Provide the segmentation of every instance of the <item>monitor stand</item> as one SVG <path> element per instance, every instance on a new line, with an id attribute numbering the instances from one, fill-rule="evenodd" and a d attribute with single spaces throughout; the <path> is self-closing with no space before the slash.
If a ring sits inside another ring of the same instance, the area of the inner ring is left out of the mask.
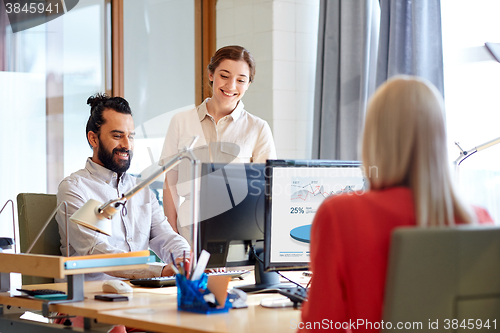
<path id="1" fill-rule="evenodd" d="M 236 288 L 246 292 L 254 292 L 266 290 L 273 290 L 287 288 L 294 288 L 297 286 L 292 283 L 281 283 L 279 278 L 279 274 L 273 271 L 265 272 L 263 262 L 264 253 L 262 249 L 257 250 L 257 254 L 258 258 L 256 258 L 255 263 L 255 271 L 254 269 L 255 279 L 256 283 L 252 285 L 246 285 L 235 287 Z"/>

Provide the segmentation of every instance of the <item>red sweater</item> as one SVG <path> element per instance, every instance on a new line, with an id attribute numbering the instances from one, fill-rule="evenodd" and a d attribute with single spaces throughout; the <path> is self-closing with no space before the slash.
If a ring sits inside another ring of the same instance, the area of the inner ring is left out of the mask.
<path id="1" fill-rule="evenodd" d="M 403 186 L 380 191 L 372 191 L 362 194 L 346 194 L 329 198 L 318 209 L 311 230 L 311 245 L 310 250 L 311 258 L 310 269 L 314 273 L 308 299 L 302 310 L 302 322 L 298 323 L 299 331 L 321 331 L 338 327 L 345 322 L 355 322 L 359 319 L 375 324 L 381 322 L 391 233 L 395 227 L 416 225 L 414 209 L 411 191 Z M 491 217 L 486 211 L 477 209 L 479 222 L 491 221 Z M 377 330 L 363 330 L 358 327 L 357 331 L 379 331 Z"/>

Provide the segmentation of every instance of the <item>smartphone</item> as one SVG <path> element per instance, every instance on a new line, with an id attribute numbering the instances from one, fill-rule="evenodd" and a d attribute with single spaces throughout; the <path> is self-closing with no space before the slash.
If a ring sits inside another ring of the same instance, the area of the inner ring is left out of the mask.
<path id="1" fill-rule="evenodd" d="M 100 295 L 95 295 L 94 299 L 99 300 L 113 302 L 124 301 L 128 301 L 128 297 L 123 295 L 115 294 L 104 294 Z"/>

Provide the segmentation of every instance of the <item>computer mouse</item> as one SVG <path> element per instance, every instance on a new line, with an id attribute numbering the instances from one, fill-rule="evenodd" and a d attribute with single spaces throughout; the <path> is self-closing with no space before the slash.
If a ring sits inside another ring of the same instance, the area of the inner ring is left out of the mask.
<path id="1" fill-rule="evenodd" d="M 128 293 L 133 292 L 133 288 L 128 284 L 123 281 L 119 280 L 108 280 L 103 283 L 102 288 L 103 292 L 112 293 L 119 293 L 117 294 Z"/>

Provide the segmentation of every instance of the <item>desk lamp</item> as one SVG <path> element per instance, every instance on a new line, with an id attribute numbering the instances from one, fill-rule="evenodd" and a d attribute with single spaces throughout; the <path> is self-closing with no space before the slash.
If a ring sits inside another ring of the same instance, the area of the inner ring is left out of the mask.
<path id="1" fill-rule="evenodd" d="M 195 136 L 189 145 L 183 149 L 169 161 L 143 181 L 135 186 L 127 192 L 123 194 L 121 198 L 116 199 L 112 199 L 103 204 L 95 200 L 91 199 L 86 203 L 71 216 L 70 221 L 102 233 L 111 236 L 112 232 L 111 218 L 118 212 L 120 206 L 124 207 L 127 201 L 133 196 L 153 182 L 159 175 L 170 170 L 179 164 L 185 158 L 191 161 L 192 182 L 191 187 L 193 198 L 191 208 L 191 215 L 193 227 L 192 229 L 193 251 L 196 254 L 198 228 L 196 221 L 198 221 L 199 205 L 197 191 L 199 179 L 199 161 L 194 154 L 192 150 L 199 136 Z M 195 254 L 192 268 L 196 263 L 196 256 Z"/>
<path id="2" fill-rule="evenodd" d="M 9 237 L 0 237 L 0 252 L 4 251 L 2 250 L 11 249 L 14 245 L 14 253 L 15 251 L 15 244 L 16 244 L 15 240 Z M 0 292 L 10 291 L 10 274 L 2 274 L 4 273 L 0 274 Z M 15 237 L 15 227 L 14 210 L 14 206 L 13 201 L 9 199 L 4 205 L 0 211 L 0 215 L 1 214 L 9 202 L 11 203 L 12 207 L 12 217 L 13 225 L 14 239 Z"/>
<path id="3" fill-rule="evenodd" d="M 477 152 L 497 144 L 500 143 L 500 137 L 475 147 L 469 150 L 464 151 L 460 146 L 458 142 L 454 142 L 460 150 L 460 154 L 458 158 L 454 162 L 456 167 L 458 167 L 463 161 L 464 160 L 473 154 Z"/>
<path id="4" fill-rule="evenodd" d="M 64 201 L 58 205 L 50 215 L 45 223 L 26 252 L 26 253 L 30 253 L 34 246 L 45 230 L 50 222 L 57 212 L 60 206 L 64 204 L 65 212 L 65 217 L 66 235 L 68 235 L 68 224 L 67 203 Z M 6 237 L 0 237 L 0 252 L 5 249 L 11 249 L 14 244 L 15 246 L 16 241 Z M 10 202 L 12 206 L 12 214 L 13 224 L 14 238 L 15 236 L 15 227 L 14 210 L 14 206 L 13 201 L 9 199 L 4 205 L 0 211 L 0 215 L 8 203 Z M 69 257 L 69 237 L 66 237 L 66 243 L 67 251 L 66 256 Z M 14 252 L 16 252 L 15 249 L 14 247 Z"/>
<path id="5" fill-rule="evenodd" d="M 0 211 L 0 215 L 10 201 L 12 208 L 12 217 L 13 227 L 14 239 L 9 237 L 0 237 L 0 252 L 2 252 L 2 250 L 11 249 L 16 244 L 15 239 L 15 225 L 14 210 L 14 206 L 13 201 L 9 199 L 4 205 Z M 15 251 L 15 246 L 14 248 L 14 253 Z"/>
<path id="6" fill-rule="evenodd" d="M 68 234 L 68 226 L 67 203 L 64 201 L 58 205 L 50 215 L 45 223 L 26 252 L 26 253 L 30 253 L 34 246 L 45 230 L 50 222 L 57 212 L 60 206 L 64 204 L 65 210 L 66 236 Z M 0 292 L 6 291 L 10 290 L 10 274 L 5 274 L 1 273 L 0 276 Z M 10 238 L 0 237 L 0 252 L 5 249 L 10 249 L 17 243 Z M 15 227 L 14 210 L 14 206 L 13 201 L 9 199 L 0 211 L 0 215 L 8 203 L 10 202 L 12 206 L 12 212 L 14 236 L 15 238 Z M 67 248 L 66 256 L 69 257 L 69 237 L 66 237 L 66 250 Z M 15 247 L 14 248 L 14 252 L 16 252 Z"/>
<path id="7" fill-rule="evenodd" d="M 500 143 L 500 137 L 473 148 L 465 152 L 460 146 L 458 142 L 454 142 L 461 151 L 459 157 L 455 161 L 455 167 L 459 167 L 460 163 L 471 155 L 477 152 L 497 144 Z M 497 62 L 500 62 L 500 43 L 496 43 L 486 42 L 485 46 L 490 53 Z"/>
<path id="8" fill-rule="evenodd" d="M 14 254 L 16 251 L 15 247 L 16 241 L 9 237 L 0 237 L 0 252 L 11 249 L 14 245 Z M 9 291 L 10 289 L 10 274 L 0 274 L 0 292 Z M 14 202 L 9 199 L 5 204 L 0 211 L 0 215 L 1 214 L 9 202 L 12 206 L 12 230 L 14 233 L 14 238 L 16 238 L 16 222 L 14 219 Z"/>

